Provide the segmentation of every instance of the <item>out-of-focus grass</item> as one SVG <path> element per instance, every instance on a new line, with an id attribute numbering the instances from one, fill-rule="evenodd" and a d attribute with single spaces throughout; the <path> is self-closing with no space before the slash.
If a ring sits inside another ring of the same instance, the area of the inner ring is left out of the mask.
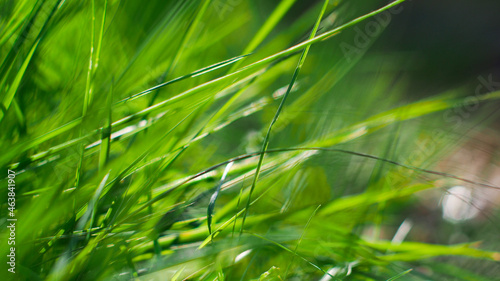
<path id="1" fill-rule="evenodd" d="M 379 1 L 326 1 L 315 2 L 287 0 L 275 2 L 251 1 L 47 1 L 22 0 L 1 2 L 0 60 L 2 152 L 0 162 L 6 177 L 8 168 L 16 172 L 16 275 L 12 275 L 3 268 L 0 275 L 25 280 L 47 279 L 52 280 L 184 280 L 317 280 L 442 280 L 448 278 L 485 281 L 492 276 L 456 267 L 453 262 L 431 262 L 442 256 L 464 256 L 469 259 L 500 260 L 499 253 L 475 243 L 443 246 L 422 241 L 389 241 L 405 218 L 404 209 L 415 203 L 414 193 L 448 187 L 451 181 L 492 188 L 496 187 L 433 170 L 433 164 L 460 142 L 442 117 L 448 110 L 467 105 L 472 94 L 465 87 L 409 103 L 406 77 L 398 76 L 402 63 L 393 57 L 362 57 L 378 34 L 352 57 L 343 53 L 342 43 L 355 44 L 359 31 L 378 21 L 375 16 L 405 1 L 396 1 L 386 6 Z M 1 200 L 2 244 L 1 257 L 7 256 L 7 179 L 2 176 Z M 500 95 L 499 91 L 475 97 L 485 111 Z M 419 151 L 422 143 L 433 142 L 431 151 Z M 317 33 L 313 27 L 318 19 Z"/>

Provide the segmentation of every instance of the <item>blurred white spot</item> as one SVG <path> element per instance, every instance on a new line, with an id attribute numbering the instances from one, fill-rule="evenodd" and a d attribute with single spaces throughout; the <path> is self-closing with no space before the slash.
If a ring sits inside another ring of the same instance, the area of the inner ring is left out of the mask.
<path id="1" fill-rule="evenodd" d="M 484 206 L 484 201 L 473 197 L 472 191 L 468 188 L 461 186 L 456 186 L 449 189 L 447 194 L 444 197 L 442 203 L 443 217 L 444 219 L 453 223 L 456 223 L 464 221 L 469 220 L 476 217 L 480 213 L 480 209 Z"/>
<path id="2" fill-rule="evenodd" d="M 347 136 L 348 139 L 352 139 L 357 138 L 361 136 L 362 136 L 368 132 L 366 126 L 364 126 L 354 131 Z"/>
<path id="3" fill-rule="evenodd" d="M 275 91 L 272 95 L 273 99 L 277 99 L 283 96 L 285 96 L 284 95 L 288 89 L 289 85 L 285 85 L 287 86 L 284 86 Z M 299 81 L 296 81 L 292 87 L 291 91 L 289 92 L 294 92 L 298 90 L 300 86 Z"/>
<path id="4" fill-rule="evenodd" d="M 411 229 L 413 225 L 412 221 L 408 219 L 405 219 L 396 232 L 392 240 L 392 243 L 396 244 L 400 244 L 404 240 Z"/>
<path id="5" fill-rule="evenodd" d="M 114 140 L 123 136 L 127 134 L 132 133 L 146 127 L 151 125 L 162 117 L 167 113 L 163 112 L 148 120 L 142 120 L 137 123 L 138 124 L 128 126 L 120 130 L 110 134 L 111 139 Z M 85 149 L 89 149 L 96 146 L 100 145 L 102 141 L 100 140 L 99 140 L 85 147 Z"/>
<path id="6" fill-rule="evenodd" d="M 252 250 L 250 249 L 248 250 L 247 250 L 237 255 L 235 259 L 235 263 L 238 262 L 250 254 Z"/>
<path id="7" fill-rule="evenodd" d="M 329 274 L 325 274 L 319 281 L 328 281 L 332 280 L 332 277 L 330 276 L 336 276 L 340 273 L 342 272 L 343 268 L 339 267 L 335 267 L 330 269 L 326 272 Z"/>
<path id="8" fill-rule="evenodd" d="M 148 121 L 144 120 L 142 120 L 138 123 L 138 127 L 143 127 L 147 125 Z"/>

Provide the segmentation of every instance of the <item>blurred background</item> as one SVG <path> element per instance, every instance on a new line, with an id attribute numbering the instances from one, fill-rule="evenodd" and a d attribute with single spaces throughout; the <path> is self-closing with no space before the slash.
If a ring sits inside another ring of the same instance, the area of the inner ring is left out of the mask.
<path id="1" fill-rule="evenodd" d="M 402 71 L 401 75 L 408 75 L 410 82 L 410 98 L 427 96 L 452 87 L 465 87 L 472 93 L 482 86 L 480 90 L 486 92 L 499 89 L 500 82 L 500 2 L 488 0 L 474 1 L 434 1 L 421 0 L 404 3 L 405 11 L 395 18 L 366 55 L 402 56 L 398 66 Z M 423 236 L 432 242 L 446 241 L 450 243 L 484 239 L 492 241 L 491 247 L 496 249 L 500 246 L 493 237 L 498 235 L 500 229 L 494 225 L 499 211 L 491 211 L 499 208 L 500 196 L 498 191 L 470 186 L 464 187 L 460 185 L 450 188 L 446 194 L 424 196 L 412 216 L 418 230 L 412 235 Z M 496 186 L 500 186 L 500 104 L 496 103 L 491 109 L 478 108 L 473 110 L 463 109 L 456 111 L 457 119 L 450 118 L 448 124 L 459 129 L 448 133 L 462 136 L 470 139 L 453 150 L 436 166 L 439 170 L 462 176 L 471 180 L 483 180 Z M 494 274 L 499 271 L 499 265 L 484 266 L 481 262 L 458 261 L 461 267 L 470 269 L 475 267 Z M 472 124 L 467 121 L 469 116 L 482 116 Z M 428 230 L 437 228 L 445 231 L 430 232 Z"/>

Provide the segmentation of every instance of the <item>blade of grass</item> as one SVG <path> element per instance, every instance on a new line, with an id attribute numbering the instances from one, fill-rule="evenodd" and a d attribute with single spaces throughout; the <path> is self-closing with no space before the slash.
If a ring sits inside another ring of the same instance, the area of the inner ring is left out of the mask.
<path id="1" fill-rule="evenodd" d="M 310 224 L 313 217 L 314 217 L 321 206 L 322 205 L 318 205 L 318 206 L 313 212 L 309 218 L 300 237 L 294 250 L 294 256 L 288 265 L 285 272 L 284 277 L 286 279 L 288 275 L 288 272 L 294 261 L 295 256 L 297 253 L 297 251 Z"/>
<path id="2" fill-rule="evenodd" d="M 237 56 L 211 65 L 197 70 L 188 74 L 178 77 L 145 90 L 126 98 L 119 101 L 114 105 L 116 105 L 133 100 L 148 94 L 156 90 L 171 84 L 184 80 L 188 78 L 196 77 L 235 63 L 240 60 L 251 54 L 245 54 L 243 55 Z"/>
<path id="3" fill-rule="evenodd" d="M 234 162 L 229 162 L 226 167 L 219 183 L 215 191 L 211 197 L 209 203 L 207 210 L 207 224 L 210 236 L 212 235 L 211 227 L 212 221 L 212 216 L 215 206 L 215 204 L 220 192 L 222 184 L 223 184 L 228 173 L 230 169 Z"/>
<path id="4" fill-rule="evenodd" d="M 454 255 L 465 256 L 496 261 L 500 261 L 500 252 L 488 251 L 475 248 L 479 243 L 472 243 L 453 245 L 441 245 L 413 242 L 403 242 L 398 244 L 394 244 L 389 241 L 370 242 L 364 241 L 363 243 L 370 247 L 381 250 L 388 250 L 397 253 L 379 256 L 377 257 L 384 261 L 413 261 L 438 256 Z"/>
<path id="5" fill-rule="evenodd" d="M 84 98 L 82 116 L 84 119 L 87 114 L 88 108 L 92 101 L 92 97 L 93 93 L 92 91 L 94 67 L 94 60 L 95 38 L 95 19 L 96 15 L 95 4 L 95 0 L 91 0 L 91 31 L 90 48 L 88 64 L 87 72 L 86 85 L 85 87 Z"/>
<path id="6" fill-rule="evenodd" d="M 387 280 L 387 281 L 391 281 L 396 280 L 411 272 L 414 269 L 409 269 L 407 270 L 402 272 L 388 279 Z"/>
<path id="7" fill-rule="evenodd" d="M 106 125 L 107 126 L 103 127 L 101 138 L 101 142 L 99 158 L 99 170 L 102 171 L 108 161 L 109 157 L 111 141 L 112 123 L 112 109 L 113 87 L 113 83 L 112 83 L 107 99 L 108 111 L 108 115 L 106 119 Z"/>
<path id="8" fill-rule="evenodd" d="M 8 109 L 9 109 L 14 97 L 18 91 L 21 81 L 25 74 L 29 64 L 38 46 L 40 38 L 33 46 L 24 61 L 20 68 L 17 72 L 13 81 L 9 87 L 2 101 L 2 111 L 0 111 L 0 121 L 1 123 Z"/>
<path id="9" fill-rule="evenodd" d="M 252 53 L 264 40 L 289 10 L 297 0 L 282 0 L 278 5 L 273 11 L 272 13 L 246 47 L 242 53 L 247 54 Z M 244 61 L 242 60 L 233 65 L 229 71 L 230 73 L 237 69 L 239 65 Z"/>
<path id="10" fill-rule="evenodd" d="M 299 255 L 293 251 L 279 243 L 267 238 L 262 236 L 255 233 L 247 233 L 249 234 L 266 241 L 271 243 L 288 252 L 295 256 L 299 257 L 301 259 L 312 266 L 325 274 L 330 276 L 333 278 L 335 277 L 331 275 L 331 274 L 324 270 L 322 268 L 315 264 L 310 261 L 304 257 L 300 255 Z"/>

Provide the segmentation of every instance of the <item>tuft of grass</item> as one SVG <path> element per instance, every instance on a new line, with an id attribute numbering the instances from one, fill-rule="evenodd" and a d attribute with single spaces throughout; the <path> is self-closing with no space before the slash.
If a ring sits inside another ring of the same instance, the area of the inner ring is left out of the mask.
<path id="1" fill-rule="evenodd" d="M 15 173 L 15 210 L 9 211 L 9 189 L 0 188 L 1 257 L 7 257 L 8 218 L 16 218 L 16 274 L 7 273 L 7 262 L 2 262 L 1 275 L 16 280 L 440 280 L 447 278 L 490 280 L 493 274 L 459 266 L 462 260 L 493 264 L 500 259 L 495 240 L 476 231 L 463 232 L 469 241 L 459 244 L 415 228 L 401 241 L 392 239 L 403 220 L 425 221 L 424 214 L 420 213 L 422 201 L 438 201 L 433 194 L 443 195 L 453 185 L 466 185 L 477 190 L 500 188 L 493 184 L 441 170 L 439 163 L 464 140 L 463 131 L 487 114 L 494 114 L 500 94 L 499 90 L 473 96 L 482 110 L 471 114 L 464 128 L 451 129 L 446 117 L 470 106 L 471 94 L 465 85 L 426 97 L 414 93 L 403 62 L 391 53 L 381 56 L 368 50 L 373 41 L 358 50 L 356 58 L 348 58 L 341 48 L 342 43 L 355 42 L 360 30 L 394 8 L 403 7 L 404 0 L 387 3 L 380 1 L 187 1 L 107 1 L 19 0 L 0 4 L 0 126 L 2 130 L 0 164 L 5 173 L 0 182 L 4 188 L 10 183 L 6 172 Z M 436 222 L 428 231 L 450 236 L 456 231 L 435 212 Z M 493 213 L 488 222 L 472 221 L 471 226 L 491 227 L 499 221 Z M 421 146 L 432 142 L 432 147 L 422 153 Z"/>

